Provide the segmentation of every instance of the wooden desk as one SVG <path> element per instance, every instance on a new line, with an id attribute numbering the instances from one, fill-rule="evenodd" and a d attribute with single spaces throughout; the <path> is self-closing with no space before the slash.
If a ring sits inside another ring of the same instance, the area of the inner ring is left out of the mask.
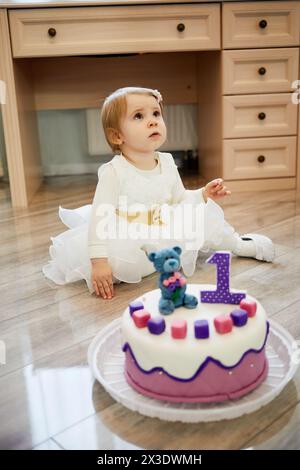
<path id="1" fill-rule="evenodd" d="M 221 175 L 233 189 L 245 190 L 295 188 L 297 180 L 297 161 L 298 106 L 292 103 L 292 83 L 299 78 L 300 1 L 225 2 L 181 2 L 162 5 L 150 0 L 132 6 L 131 1 L 84 2 L 33 2 L 29 4 L 0 2 L 0 79 L 7 84 L 6 104 L 2 106 L 3 122 L 13 207 L 27 207 L 42 181 L 40 154 L 36 115 L 36 110 L 98 107 L 105 96 L 118 87 L 136 84 L 161 89 L 166 104 L 198 103 L 200 172 L 207 179 Z M 298 187 L 300 183 L 300 172 L 298 168 Z"/>

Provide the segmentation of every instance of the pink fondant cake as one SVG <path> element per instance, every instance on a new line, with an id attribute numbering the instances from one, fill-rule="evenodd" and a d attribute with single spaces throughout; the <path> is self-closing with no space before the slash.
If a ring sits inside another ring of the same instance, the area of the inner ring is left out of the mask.
<path id="1" fill-rule="evenodd" d="M 209 303 L 210 293 L 217 286 L 211 285 L 188 284 L 185 292 L 196 296 L 198 300 L 197 308 L 189 309 L 182 306 L 176 308 L 171 315 L 162 315 L 159 310 L 160 289 L 153 290 L 133 301 L 125 311 L 122 318 L 123 350 L 125 354 L 125 375 L 128 382 L 133 388 L 144 395 L 161 400 L 176 402 L 213 402 L 239 398 L 256 388 L 266 377 L 268 370 L 268 364 L 265 352 L 265 347 L 269 327 L 264 309 L 256 299 L 247 294 L 238 304 L 222 303 Z M 232 289 L 233 296 L 236 291 Z"/>

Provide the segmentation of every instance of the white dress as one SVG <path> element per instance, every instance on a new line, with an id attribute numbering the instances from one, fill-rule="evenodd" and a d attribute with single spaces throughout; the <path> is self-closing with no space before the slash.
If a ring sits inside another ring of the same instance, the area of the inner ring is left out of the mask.
<path id="1" fill-rule="evenodd" d="M 139 283 L 143 277 L 156 271 L 146 254 L 168 246 L 178 246 L 182 247 L 181 262 L 185 276 L 193 275 L 199 250 L 207 252 L 211 245 L 215 247 L 221 244 L 224 237 L 234 235 L 234 230 L 224 219 L 224 213 L 220 206 L 210 199 L 205 204 L 201 188 L 197 190 L 186 190 L 183 185 L 172 155 L 168 153 L 156 152 L 158 163 L 156 169 L 147 171 L 140 170 L 126 160 L 123 155 L 115 155 L 111 161 L 100 166 L 98 173 L 99 179 L 94 198 L 93 203 L 74 209 L 65 209 L 59 206 L 59 217 L 68 229 L 57 236 L 51 238 L 52 244 L 49 249 L 50 261 L 43 268 L 43 274 L 57 284 L 65 284 L 84 279 L 90 292 L 94 291 L 91 279 L 91 258 L 107 257 L 113 273 L 113 282 Z M 127 214 L 144 214 L 151 210 L 152 218 L 150 223 L 141 222 L 139 218 L 133 220 L 123 216 L 127 209 Z M 110 204 L 114 210 L 99 215 L 99 208 L 104 208 L 103 204 Z M 98 228 L 106 220 L 107 236 Z"/>

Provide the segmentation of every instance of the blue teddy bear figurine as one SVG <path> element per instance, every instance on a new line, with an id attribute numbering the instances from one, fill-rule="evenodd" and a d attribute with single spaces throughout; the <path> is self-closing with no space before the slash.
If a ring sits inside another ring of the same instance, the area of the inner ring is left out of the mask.
<path id="1" fill-rule="evenodd" d="M 154 264 L 156 271 L 161 273 L 159 280 L 159 285 L 162 295 L 159 301 L 159 310 L 161 314 L 168 315 L 172 313 L 176 307 L 183 306 L 187 308 L 192 309 L 196 307 L 198 303 L 197 297 L 189 294 L 185 294 L 186 288 L 186 279 L 179 271 L 181 265 L 180 262 L 180 255 L 182 251 L 178 245 L 172 248 L 166 248 L 156 252 L 149 253 L 148 258 Z"/>

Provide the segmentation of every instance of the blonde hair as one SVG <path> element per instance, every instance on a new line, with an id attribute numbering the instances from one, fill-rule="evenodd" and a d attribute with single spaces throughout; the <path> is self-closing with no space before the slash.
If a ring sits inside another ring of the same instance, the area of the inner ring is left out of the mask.
<path id="1" fill-rule="evenodd" d="M 131 94 L 141 94 L 155 97 L 157 100 L 162 112 L 163 112 L 162 101 L 162 97 L 159 91 L 150 88 L 134 87 L 124 87 L 118 89 L 109 95 L 104 101 L 101 112 L 101 119 L 105 137 L 109 145 L 112 149 L 114 153 L 119 153 L 121 150 L 118 144 L 113 142 L 113 136 L 116 132 L 120 132 L 120 124 L 121 118 L 125 116 L 127 111 L 127 106 L 126 95 Z"/>

